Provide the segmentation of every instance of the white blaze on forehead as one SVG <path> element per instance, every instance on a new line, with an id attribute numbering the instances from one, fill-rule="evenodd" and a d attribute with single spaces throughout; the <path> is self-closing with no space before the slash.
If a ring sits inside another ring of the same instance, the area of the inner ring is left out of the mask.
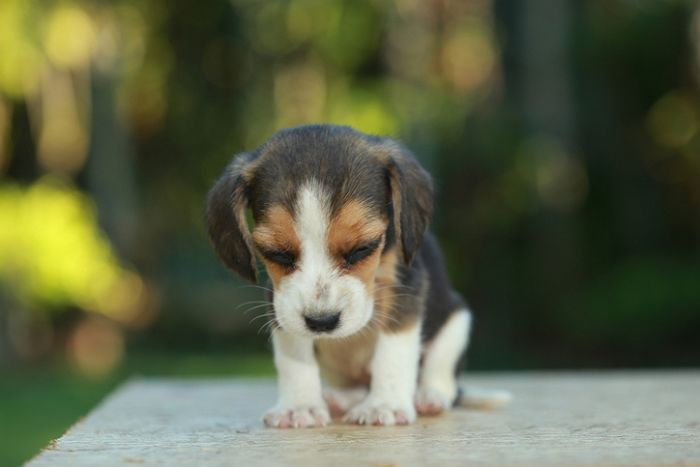
<path id="1" fill-rule="evenodd" d="M 301 244 L 301 252 L 299 264 L 300 270 L 310 279 L 330 279 L 334 269 L 332 261 L 328 254 L 327 241 L 330 218 L 330 197 L 318 183 L 307 183 L 298 192 L 296 210 L 295 229 Z M 313 287 L 320 284 L 307 284 Z"/>

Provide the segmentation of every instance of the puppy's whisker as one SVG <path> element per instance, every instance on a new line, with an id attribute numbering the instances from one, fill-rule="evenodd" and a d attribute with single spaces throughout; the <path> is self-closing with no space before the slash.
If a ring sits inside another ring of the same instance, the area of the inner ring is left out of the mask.
<path id="1" fill-rule="evenodd" d="M 265 303 L 257 305 L 251 307 L 244 311 L 244 314 L 248 314 L 253 311 L 260 308 L 266 307 L 270 307 L 274 306 L 270 303 Z"/>
<path id="2" fill-rule="evenodd" d="M 379 284 L 375 283 L 375 287 L 378 289 L 389 289 L 402 290 L 400 289 L 409 290 L 416 290 L 415 286 L 410 285 L 396 284 L 398 283 L 390 284 Z"/>
<path id="3" fill-rule="evenodd" d="M 263 286 L 257 285 L 250 284 L 246 285 L 241 285 L 236 288 L 254 288 L 259 289 L 270 292 L 273 292 L 273 290 L 269 288 Z"/>
<path id="4" fill-rule="evenodd" d="M 272 327 L 276 325 L 276 321 L 274 318 L 265 322 L 259 329 L 257 333 L 258 335 L 263 332 L 271 331 Z"/>
<path id="5" fill-rule="evenodd" d="M 275 316 L 275 313 L 273 312 L 268 312 L 270 313 L 265 313 L 257 316 L 252 319 L 249 321 L 249 325 L 253 323 L 255 321 L 262 318 L 271 318 Z"/>
<path id="6" fill-rule="evenodd" d="M 381 312 L 381 313 L 378 314 L 378 317 L 391 320 L 398 323 L 400 321 L 393 315 L 394 314 Z"/>
<path id="7" fill-rule="evenodd" d="M 255 301 L 250 301 L 244 302 L 235 307 L 237 308 L 235 309 L 239 309 L 242 307 L 247 305 L 262 304 L 262 303 L 267 304 L 271 303 L 270 301 L 264 300 L 257 300 Z"/>
<path id="8" fill-rule="evenodd" d="M 386 310 L 378 310 L 378 313 L 390 314 L 399 311 L 402 305 L 398 303 L 394 302 L 393 303 L 389 303 L 385 304 Z"/>
<path id="9" fill-rule="evenodd" d="M 376 320 L 374 324 L 379 330 L 384 331 L 391 331 L 392 327 L 391 329 L 390 323 L 380 320 Z M 396 322 L 395 324 L 397 327 L 400 323 Z"/>
<path id="10" fill-rule="evenodd" d="M 382 325 L 387 321 L 394 323 L 392 324 L 400 325 L 401 323 L 397 318 L 390 313 L 385 312 L 380 310 L 375 310 L 375 314 L 372 319 L 375 320 L 377 324 Z M 388 311 L 394 311 L 392 308 Z M 380 320 L 376 318 L 382 318 Z"/>
<path id="11" fill-rule="evenodd" d="M 414 287 L 412 286 L 403 285 L 399 284 L 389 284 L 391 285 L 386 285 L 380 286 L 375 288 L 375 290 L 398 289 L 405 289 L 414 290 Z"/>
<path id="12" fill-rule="evenodd" d="M 391 298 L 397 299 L 408 298 L 412 299 L 415 298 L 415 295 L 401 294 L 395 294 L 391 296 L 393 297 Z M 385 298 L 381 300 L 384 301 L 388 301 L 389 299 L 390 298 Z"/>

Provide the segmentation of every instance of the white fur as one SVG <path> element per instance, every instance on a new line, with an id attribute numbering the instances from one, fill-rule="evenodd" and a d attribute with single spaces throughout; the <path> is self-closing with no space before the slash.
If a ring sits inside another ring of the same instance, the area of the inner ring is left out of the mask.
<path id="1" fill-rule="evenodd" d="M 350 422 L 369 425 L 384 425 L 407 424 L 415 421 L 414 395 L 416 387 L 418 364 L 420 353 L 420 325 L 414 325 L 409 329 L 396 333 L 380 333 L 378 337 L 373 358 L 370 366 L 372 379 L 368 396 L 345 415 L 344 420 Z"/>
<path id="2" fill-rule="evenodd" d="M 301 252 L 296 271 L 282 279 L 274 295 L 274 306 L 278 322 L 286 330 L 311 337 L 317 336 L 305 327 L 304 314 L 318 314 L 331 311 L 341 312 L 340 324 L 337 329 L 325 335 L 332 337 L 344 337 L 354 333 L 366 325 L 372 315 L 374 303 L 360 280 L 350 275 L 340 273 L 329 254 L 327 244 L 328 229 L 330 220 L 329 196 L 318 183 L 309 183 L 300 188 L 298 195 L 294 228 L 301 243 Z"/>
<path id="3" fill-rule="evenodd" d="M 455 311 L 444 324 L 425 352 L 416 399 L 416 408 L 420 414 L 436 414 L 450 408 L 457 395 L 458 388 L 455 373 L 455 369 L 460 357 L 467 345 L 471 326 L 471 314 L 467 309 Z"/>
<path id="4" fill-rule="evenodd" d="M 312 338 L 292 334 L 277 328 L 273 333 L 274 355 L 278 376 L 278 403 L 266 413 L 263 419 L 267 426 L 282 428 L 296 428 L 324 426 L 329 422 L 330 418 L 326 404 L 323 398 L 319 368 L 314 354 Z"/>

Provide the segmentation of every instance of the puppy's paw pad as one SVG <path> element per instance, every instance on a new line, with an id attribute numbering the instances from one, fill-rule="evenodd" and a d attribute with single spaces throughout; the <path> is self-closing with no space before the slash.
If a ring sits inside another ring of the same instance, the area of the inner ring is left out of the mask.
<path id="1" fill-rule="evenodd" d="M 449 409 L 452 405 L 455 395 L 451 392 L 429 387 L 420 387 L 416 393 L 415 402 L 415 407 L 418 413 L 423 416 L 436 416 Z"/>
<path id="2" fill-rule="evenodd" d="M 416 413 L 414 407 L 410 404 L 400 405 L 402 404 L 363 402 L 352 408 L 343 419 L 345 422 L 363 425 L 389 426 L 396 425 L 407 425 L 413 423 L 416 418 Z"/>
<path id="3" fill-rule="evenodd" d="M 330 421 L 330 416 L 327 408 L 320 406 L 308 406 L 290 407 L 276 406 L 271 409 L 264 415 L 263 420 L 266 426 L 276 428 L 309 428 L 326 426 Z"/>

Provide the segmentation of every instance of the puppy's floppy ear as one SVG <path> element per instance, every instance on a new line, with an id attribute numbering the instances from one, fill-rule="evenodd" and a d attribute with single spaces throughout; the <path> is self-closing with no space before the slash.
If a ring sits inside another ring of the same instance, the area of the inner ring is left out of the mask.
<path id="1" fill-rule="evenodd" d="M 429 175 L 414 158 L 409 151 L 392 140 L 389 144 L 390 149 L 387 164 L 388 173 L 394 217 L 394 223 L 396 236 L 399 241 L 405 263 L 410 264 L 415 254 L 420 247 L 431 220 L 433 209 L 433 185 Z"/>
<path id="2" fill-rule="evenodd" d="M 246 220 L 246 212 L 249 202 L 249 168 L 256 155 L 249 153 L 243 153 L 235 157 L 215 184 L 208 194 L 207 201 L 206 214 L 209 237 L 219 258 L 231 269 L 247 280 L 253 282 L 257 281 L 256 266 L 251 237 Z"/>

